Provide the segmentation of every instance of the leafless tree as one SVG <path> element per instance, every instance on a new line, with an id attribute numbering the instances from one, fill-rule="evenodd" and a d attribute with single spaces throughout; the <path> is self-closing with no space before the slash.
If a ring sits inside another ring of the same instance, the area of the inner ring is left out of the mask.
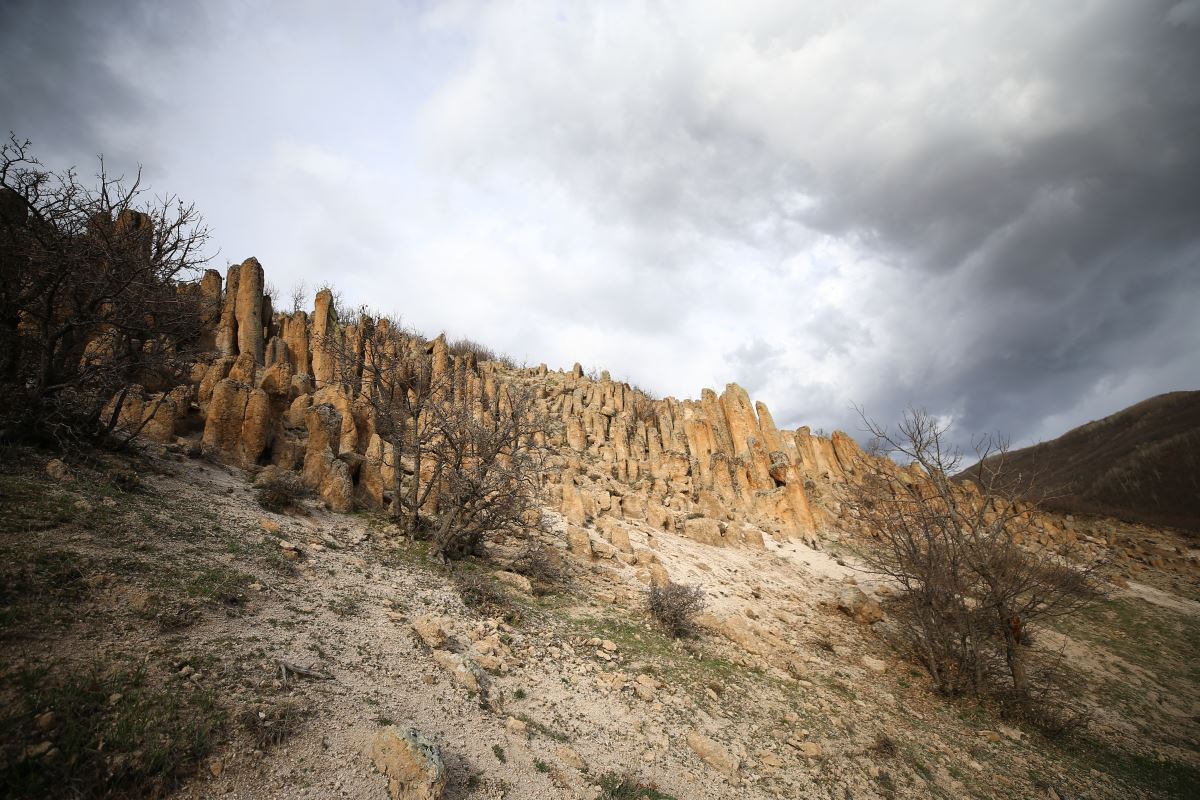
<path id="1" fill-rule="evenodd" d="M 308 287 L 304 280 L 300 280 L 292 289 L 290 293 L 291 309 L 293 314 L 306 308 L 308 295 Z"/>
<path id="2" fill-rule="evenodd" d="M 544 469 L 546 422 L 531 388 L 505 383 L 494 400 L 470 392 L 454 370 L 435 371 L 424 340 L 410 336 L 398 322 L 361 317 L 357 337 L 330 336 L 319 345 L 334 356 L 340 381 L 347 390 L 369 404 L 377 434 L 389 445 L 384 456 L 395 475 L 392 491 L 392 514 L 403 519 L 414 536 L 423 533 L 427 519 L 434 524 L 434 548 L 445 555 L 459 556 L 475 549 L 484 534 L 527 531 L 541 523 L 536 501 Z M 474 369 L 474 358 L 467 356 L 466 365 Z M 436 505 L 436 520 L 427 512 Z"/>
<path id="3" fill-rule="evenodd" d="M 82 183 L 73 169 L 51 173 L 32 155 L 29 143 L 11 135 L 0 156 L 0 431 L 6 437 L 51 437 L 61 443 L 112 432 L 131 383 L 159 389 L 173 384 L 199 340 L 204 309 L 196 285 L 186 283 L 207 260 L 202 253 L 209 234 L 195 208 L 170 195 L 150 200 L 138 174 L 131 182 L 109 175 L 101 158 L 95 186 Z"/>
<path id="4" fill-rule="evenodd" d="M 878 544 L 864 555 L 870 569 L 892 579 L 900 589 L 897 607 L 906 637 L 942 692 L 984 691 L 996 663 L 1005 663 L 1013 695 L 1023 703 L 1030 699 L 1029 652 L 1034 629 L 1050 619 L 1078 612 L 1095 598 L 1094 565 L 1076 564 L 1056 554 L 1033 553 L 1021 543 L 1034 539 L 1038 516 L 1034 476 L 1015 474 L 1006 468 L 1007 441 L 985 436 L 975 443 L 980 467 L 967 482 L 953 479 L 962 460 L 961 452 L 947 443 L 947 426 L 923 410 L 909 409 L 895 432 L 862 416 L 867 430 L 875 439 L 875 454 L 891 458 L 870 459 L 852 497 L 852 507 Z M 894 459 L 906 460 L 915 466 L 899 467 Z"/>
<path id="5" fill-rule="evenodd" d="M 453 557 L 474 552 L 484 534 L 523 534 L 541 525 L 539 496 L 547 452 L 545 445 L 546 422 L 531 386 L 504 384 L 499 389 L 497 401 L 490 408 L 479 403 L 475 398 L 457 395 L 432 404 L 434 436 L 433 447 L 443 482 L 438 494 L 440 517 L 433 543 L 439 552 Z"/>

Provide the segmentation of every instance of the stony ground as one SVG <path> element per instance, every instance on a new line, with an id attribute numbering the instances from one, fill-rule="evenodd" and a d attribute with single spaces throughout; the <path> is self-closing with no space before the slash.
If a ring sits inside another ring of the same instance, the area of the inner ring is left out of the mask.
<path id="1" fill-rule="evenodd" d="M 886 591 L 856 569 L 852 542 L 814 550 L 795 543 L 769 543 L 767 552 L 715 548 L 622 524 L 634 551 L 648 552 L 674 581 L 704 586 L 710 603 L 696 638 L 672 641 L 644 613 L 646 558 L 620 558 L 596 540 L 602 557 L 590 563 L 571 558 L 555 535 L 567 578 L 539 597 L 509 576 L 491 577 L 516 550 L 497 544 L 491 558 L 453 566 L 461 583 L 481 585 L 491 602 L 466 605 L 448 569 L 378 516 L 329 514 L 310 501 L 289 514 L 263 511 L 244 473 L 170 454 L 124 466 L 75 467 L 69 481 L 45 475 L 46 454 L 8 454 L 0 477 L 0 546 L 4 559 L 0 619 L 0 707 L 5 708 L 0 795 L 18 797 L 168 794 L 177 797 L 387 797 L 387 786 L 365 753 L 383 725 L 418 728 L 439 744 L 448 770 L 447 798 L 664 798 L 1195 797 L 1200 769 L 1200 612 L 1194 580 L 1134 581 L 1081 618 L 1043 635 L 1040 648 L 1063 653 L 1068 681 L 1093 718 L 1073 735 L 1051 739 L 984 706 L 933 697 L 921 672 L 898 658 L 888 642 L 890 620 L 857 622 L 838 607 L 857 590 L 886 601 Z"/>

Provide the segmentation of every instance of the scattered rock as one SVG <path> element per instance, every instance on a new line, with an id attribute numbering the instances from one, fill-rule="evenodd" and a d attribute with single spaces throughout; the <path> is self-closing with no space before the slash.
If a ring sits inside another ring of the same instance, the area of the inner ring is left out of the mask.
<path id="1" fill-rule="evenodd" d="M 443 650 L 434 650 L 433 659 L 450 674 L 454 681 L 468 691 L 483 694 L 487 685 L 487 678 L 485 673 L 474 661 L 459 654 Z"/>
<path id="2" fill-rule="evenodd" d="M 565 745 L 559 747 L 556 751 L 557 757 L 565 764 L 578 770 L 583 771 L 587 770 L 587 764 L 577 751 L 570 747 Z"/>
<path id="3" fill-rule="evenodd" d="M 417 617 L 412 623 L 413 629 L 425 644 L 435 650 L 442 649 L 448 646 L 450 638 L 445 626 L 445 618 L 432 614 L 427 614 Z"/>
<path id="4" fill-rule="evenodd" d="M 887 668 L 886 662 L 870 656 L 863 656 L 861 659 L 863 666 L 873 672 L 880 673 L 886 672 Z"/>

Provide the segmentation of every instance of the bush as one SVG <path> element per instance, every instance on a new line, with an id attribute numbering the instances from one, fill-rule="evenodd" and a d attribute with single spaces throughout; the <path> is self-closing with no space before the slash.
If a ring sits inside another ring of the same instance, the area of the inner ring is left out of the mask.
<path id="1" fill-rule="evenodd" d="M 651 585 L 648 597 L 648 609 L 653 617 L 661 624 L 672 637 L 677 638 L 687 635 L 692 631 L 694 617 L 703 611 L 706 606 L 705 594 L 700 586 L 687 586 L 668 581 L 665 586 Z"/>
<path id="2" fill-rule="evenodd" d="M 487 361 L 495 362 L 507 368 L 515 368 L 516 364 L 514 360 L 506 354 L 500 353 L 489 347 L 473 340 L 464 337 L 447 342 L 447 352 L 452 356 L 465 356 L 469 354 L 473 354 L 477 363 Z"/>
<path id="3" fill-rule="evenodd" d="M 947 694 L 1000 692 L 1011 703 L 1031 708 L 1045 707 L 1057 690 L 1055 670 L 1041 668 L 1045 655 L 1033 646 L 1036 635 L 1050 622 L 1077 613 L 1096 600 L 1095 564 L 1075 564 L 1065 551 L 1056 556 L 1028 551 L 1021 543 L 1034 540 L 1040 530 L 1033 475 L 1009 469 L 1007 441 L 991 436 L 977 440 L 979 464 L 973 469 L 969 488 L 949 477 L 957 472 L 962 455 L 950 444 L 946 425 L 927 411 L 910 408 L 894 432 L 863 417 L 867 430 L 874 435 L 877 458 L 864 460 L 849 502 L 866 533 L 873 537 L 876 545 L 862 554 L 868 570 L 891 580 L 898 589 L 891 609 L 905 646 L 924 665 L 938 690 Z M 917 464 L 917 471 L 897 470 L 887 456 Z M 1011 682 L 1010 690 L 997 689 L 1003 682 Z"/>
<path id="4" fill-rule="evenodd" d="M 485 612 L 492 612 L 505 610 L 508 605 L 507 597 L 496 586 L 487 574 L 474 570 L 456 569 L 452 575 L 452 580 L 463 602 L 468 608 Z"/>
<path id="5" fill-rule="evenodd" d="M 259 503 L 263 508 L 274 512 L 278 512 L 295 507 L 302 498 L 309 496 L 310 492 L 297 474 L 289 472 L 279 472 L 263 481 L 258 488 L 257 497 Z"/>
<path id="6" fill-rule="evenodd" d="M 519 553 L 510 566 L 513 571 L 529 579 L 533 587 L 533 592 L 537 597 L 546 594 L 563 583 L 563 567 L 560 557 L 538 542 L 532 542 Z"/>

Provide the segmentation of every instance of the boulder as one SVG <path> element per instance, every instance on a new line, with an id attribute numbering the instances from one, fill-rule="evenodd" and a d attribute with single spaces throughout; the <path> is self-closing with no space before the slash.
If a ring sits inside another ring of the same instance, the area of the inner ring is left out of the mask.
<path id="1" fill-rule="evenodd" d="M 696 731 L 687 734 L 686 741 L 688 746 L 702 761 L 726 776 L 730 778 L 736 778 L 740 764 L 739 759 L 722 746 L 712 739 Z"/>
<path id="2" fill-rule="evenodd" d="M 725 541 L 721 533 L 720 526 L 716 520 L 705 517 L 686 520 L 683 527 L 684 536 L 694 541 L 715 546 L 723 546 Z"/>
<path id="3" fill-rule="evenodd" d="M 69 481 L 73 479 L 73 475 L 71 471 L 62 460 L 56 458 L 50 460 L 46 466 L 46 472 L 49 477 L 56 481 L 63 482 Z"/>
<path id="4" fill-rule="evenodd" d="M 883 619 L 882 610 L 878 602 L 868 596 L 858 587 L 849 587 L 838 597 L 838 608 L 861 624 L 872 624 Z"/>
<path id="5" fill-rule="evenodd" d="M 413 729 L 400 729 L 394 726 L 387 726 L 376 735 L 370 748 L 370 757 L 377 770 L 387 777 L 389 792 L 392 800 L 437 800 L 442 797 L 446 782 L 446 769 L 438 746 L 424 735 Z"/>

